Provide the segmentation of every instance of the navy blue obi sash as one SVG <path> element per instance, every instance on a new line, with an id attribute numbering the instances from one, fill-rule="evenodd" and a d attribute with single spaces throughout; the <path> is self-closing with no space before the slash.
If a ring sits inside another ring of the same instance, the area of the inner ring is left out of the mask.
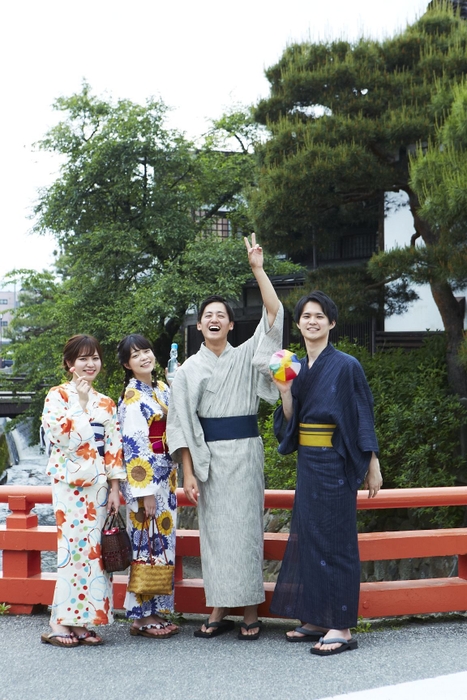
<path id="1" fill-rule="evenodd" d="M 225 440 L 242 439 L 255 437 L 259 437 L 259 433 L 257 415 L 234 416 L 230 417 L 214 418 L 199 417 L 200 422 L 203 429 L 206 442 Z"/>
<path id="2" fill-rule="evenodd" d="M 96 446 L 101 457 L 104 457 L 105 433 L 104 425 L 96 422 L 91 422 L 90 426 L 91 425 L 93 429 L 94 433 Z"/>

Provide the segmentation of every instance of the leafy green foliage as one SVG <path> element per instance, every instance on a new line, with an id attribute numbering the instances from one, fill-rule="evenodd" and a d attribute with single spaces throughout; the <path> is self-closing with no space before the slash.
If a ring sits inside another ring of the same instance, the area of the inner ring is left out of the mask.
<path id="1" fill-rule="evenodd" d="M 265 458 L 265 487 L 268 489 L 287 490 L 291 490 L 295 489 L 296 479 L 296 454 L 282 455 L 277 451 L 278 443 L 273 431 L 273 412 L 269 412 L 261 422 L 261 433 L 263 441 Z"/>
<path id="2" fill-rule="evenodd" d="M 314 44 L 306 42 L 288 46 L 278 64 L 265 71 L 272 87 L 270 97 L 259 102 L 255 114 L 258 121 L 269 128 L 272 136 L 260 152 L 262 167 L 258 191 L 252 200 L 260 229 L 276 245 L 281 245 L 281 234 L 293 234 L 288 249 L 292 254 L 313 237 L 316 242 L 334 228 L 336 215 L 342 217 L 342 210 L 350 207 L 360 220 L 366 219 L 363 204 L 380 192 L 406 189 L 408 182 L 407 148 L 418 141 L 427 140 L 435 133 L 437 123 L 453 100 L 453 89 L 467 71 L 467 26 L 449 8 L 435 7 L 399 35 L 381 42 L 363 39 L 354 44 L 344 41 Z"/>
<path id="3" fill-rule="evenodd" d="M 2 433 L 0 433 L 0 479 L 4 472 L 10 465 L 10 460 L 8 447 L 5 435 Z"/>
<path id="4" fill-rule="evenodd" d="M 375 420 L 385 487 L 394 488 L 450 486 L 467 483 L 467 470 L 466 457 L 460 454 L 460 429 L 467 420 L 466 410 L 455 396 L 449 391 L 445 361 L 445 337 L 434 337 L 427 341 L 421 349 L 408 352 L 401 350 L 386 351 L 361 359 L 375 399 Z M 408 514 L 408 520 L 412 526 L 421 527 L 429 523 L 441 526 L 458 526 L 462 523 L 463 509 L 418 509 Z M 360 513 L 361 522 L 382 522 L 386 519 L 382 513 Z"/>
<path id="5" fill-rule="evenodd" d="M 438 127 L 434 136 L 427 144 L 421 145 L 411 159 L 411 185 L 417 193 L 420 201 L 420 214 L 437 231 L 438 241 L 430 250 L 424 261 L 425 276 L 436 276 L 440 282 L 449 279 L 453 289 L 463 289 L 467 284 L 467 201 L 466 197 L 467 185 L 467 85 L 464 81 L 453 89 L 453 102 L 444 122 Z"/>

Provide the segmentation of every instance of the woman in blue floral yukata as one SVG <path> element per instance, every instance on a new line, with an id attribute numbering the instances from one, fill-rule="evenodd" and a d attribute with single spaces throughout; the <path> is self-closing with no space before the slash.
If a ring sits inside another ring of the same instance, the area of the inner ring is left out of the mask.
<path id="1" fill-rule="evenodd" d="M 118 412 L 123 442 L 124 463 L 128 480 L 121 486 L 127 505 L 127 525 L 135 559 L 141 542 L 140 552 L 144 557 L 149 554 L 148 531 L 152 551 L 158 558 L 163 557 L 163 547 L 169 564 L 175 562 L 177 465 L 173 463 L 167 449 L 165 434 L 170 389 L 165 383 L 152 381 L 156 360 L 150 341 L 138 334 L 132 334 L 125 337 L 118 346 L 118 359 L 125 371 L 124 390 L 118 406 Z M 130 635 L 165 639 L 179 632 L 178 626 L 168 621 L 165 616 L 174 611 L 174 595 L 157 595 L 152 598 L 142 598 L 127 590 L 125 601 L 126 615 L 132 621 Z M 157 531 L 153 526 L 153 517 L 156 521 Z M 148 520 L 152 524 L 147 531 Z"/>

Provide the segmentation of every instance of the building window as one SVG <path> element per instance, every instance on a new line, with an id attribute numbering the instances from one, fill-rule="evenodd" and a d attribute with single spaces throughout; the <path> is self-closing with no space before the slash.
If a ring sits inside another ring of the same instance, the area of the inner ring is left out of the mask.
<path id="1" fill-rule="evenodd" d="M 0 298 L 0 304 L 3 305 L 7 305 L 8 303 L 8 299 L 2 298 Z"/>
<path id="2" fill-rule="evenodd" d="M 230 223 L 228 219 L 219 217 L 213 217 L 212 222 L 212 232 L 217 234 L 221 238 L 229 238 L 231 234 L 230 227 Z"/>
<path id="3" fill-rule="evenodd" d="M 8 321 L 3 321 L 2 319 L 1 324 L 2 327 L 7 327 L 8 325 Z"/>
<path id="4" fill-rule="evenodd" d="M 363 259 L 369 259 L 377 249 L 377 231 L 366 232 L 342 236 L 330 241 L 326 248 L 318 251 L 318 261 L 323 262 L 334 262 Z"/>
<path id="5" fill-rule="evenodd" d="M 230 221 L 224 216 L 222 211 L 218 212 L 218 215 L 206 218 L 204 210 L 195 211 L 195 216 L 196 220 L 203 223 L 203 229 L 205 233 L 215 233 L 219 238 L 224 239 L 230 238 L 232 235 L 232 227 Z"/>

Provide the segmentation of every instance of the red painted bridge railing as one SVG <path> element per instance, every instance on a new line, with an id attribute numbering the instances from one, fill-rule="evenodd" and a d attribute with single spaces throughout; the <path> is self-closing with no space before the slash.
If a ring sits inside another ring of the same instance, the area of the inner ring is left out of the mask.
<path id="1" fill-rule="evenodd" d="M 467 610 L 467 528 L 379 532 L 359 534 L 360 553 L 362 561 L 444 556 L 458 556 L 458 575 L 447 578 L 361 583 L 360 614 L 364 617 L 376 617 Z M 7 517 L 5 525 L 0 526 L 0 548 L 3 552 L 3 569 L 0 573 L 0 602 L 9 604 L 12 613 L 31 613 L 35 605 L 50 605 L 53 595 L 56 573 L 41 572 L 41 551 L 56 551 L 56 526 L 39 526 L 37 515 L 31 511 L 37 503 L 51 503 L 51 487 L 0 486 L 0 502 L 7 503 L 11 512 Z M 358 493 L 358 509 L 411 508 L 437 506 L 467 505 L 467 487 L 384 490 L 374 499 L 368 499 L 365 491 Z M 183 579 L 183 556 L 200 556 L 199 533 L 194 530 L 177 530 L 175 588 L 175 607 L 180 612 L 207 613 L 202 579 Z M 286 533 L 264 533 L 264 559 L 269 560 L 282 560 L 287 539 Z M 265 508 L 291 509 L 293 505 L 294 491 L 265 491 Z M 127 575 L 114 575 L 114 596 L 116 609 L 123 608 Z M 259 607 L 259 614 L 265 617 L 270 616 L 269 607 L 275 583 L 265 582 L 266 601 Z M 180 507 L 190 505 L 180 488 L 177 494 Z"/>

